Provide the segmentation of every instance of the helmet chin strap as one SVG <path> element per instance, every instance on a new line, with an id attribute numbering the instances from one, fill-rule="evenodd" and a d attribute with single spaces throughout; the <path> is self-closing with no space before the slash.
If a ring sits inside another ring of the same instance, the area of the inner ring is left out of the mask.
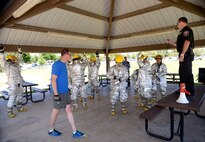
<path id="1" fill-rule="evenodd" d="M 13 61 L 9 61 L 10 64 L 15 64 L 15 60 L 13 63 Z"/>
<path id="2" fill-rule="evenodd" d="M 122 63 L 120 62 L 116 62 L 116 63 L 119 67 Z"/>

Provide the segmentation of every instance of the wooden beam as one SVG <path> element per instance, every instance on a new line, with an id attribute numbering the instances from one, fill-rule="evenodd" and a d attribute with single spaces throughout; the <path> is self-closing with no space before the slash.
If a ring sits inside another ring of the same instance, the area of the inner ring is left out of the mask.
<path id="1" fill-rule="evenodd" d="M 63 48 L 67 48 L 71 50 L 72 53 L 83 53 L 81 52 L 90 53 L 95 53 L 96 51 L 97 50 L 101 53 L 105 53 L 105 51 L 104 49 L 93 49 L 83 48 L 65 47 L 57 47 L 39 46 L 21 45 L 20 46 L 23 52 L 34 53 L 60 53 Z M 176 48 L 165 43 L 163 44 L 151 45 L 143 46 L 127 47 L 123 48 L 111 49 L 110 48 L 109 53 L 117 53 L 130 52 L 145 51 L 158 50 L 175 49 L 177 49 Z M 6 44 L 5 47 L 5 52 L 17 52 L 17 46 L 19 45 L 14 45 Z M 203 40 L 196 40 L 195 43 L 195 47 L 201 47 L 205 46 L 205 39 Z"/>
<path id="2" fill-rule="evenodd" d="M 109 53 L 123 53 L 130 52 L 145 51 L 160 50 L 176 49 L 177 48 L 166 43 L 162 43 L 164 44 L 147 45 L 143 46 L 127 47 L 121 48 L 111 49 L 110 48 Z M 200 47 L 205 46 L 205 39 L 201 40 L 196 40 L 195 43 L 195 47 Z"/>
<path id="3" fill-rule="evenodd" d="M 169 45 L 167 44 L 157 44 L 153 45 L 148 45 L 142 46 L 128 47 L 114 49 L 110 49 L 109 52 L 110 53 L 122 53 L 131 52 L 144 51 L 159 50 L 165 49 L 169 49 Z"/>
<path id="4" fill-rule="evenodd" d="M 201 46 L 199 47 L 205 46 L 205 39 L 201 40 L 195 40 L 194 42 L 195 46 Z"/>
<path id="5" fill-rule="evenodd" d="M 74 7 L 64 4 L 65 5 L 62 5 L 58 6 L 58 8 L 71 12 L 86 16 L 100 20 L 102 20 L 108 22 L 108 18 L 104 16 L 99 15 L 88 11 L 84 10 Z"/>
<path id="6" fill-rule="evenodd" d="M 41 13 L 47 11 L 51 9 L 59 6 L 69 2 L 74 1 L 72 0 L 47 0 L 47 1 L 43 3 L 36 6 L 30 10 L 22 16 L 18 18 L 15 19 L 14 17 L 10 17 L 0 28 L 6 27 L 18 22 L 19 22 L 26 19 Z"/>
<path id="7" fill-rule="evenodd" d="M 134 36 L 141 36 L 145 35 L 154 34 L 160 33 L 173 30 L 176 29 L 176 25 L 172 25 L 174 26 L 171 26 L 160 28 L 150 30 L 144 31 L 136 32 L 125 34 L 115 36 L 111 37 L 111 40 L 124 38 L 128 38 Z M 205 24 L 205 20 L 201 21 L 195 22 L 189 23 L 188 22 L 188 26 L 191 27 L 204 26 Z"/>
<path id="8" fill-rule="evenodd" d="M 104 53 L 104 50 L 94 49 L 82 48 L 66 47 L 55 47 L 41 46 L 37 46 L 23 45 L 19 45 L 21 47 L 22 51 L 26 53 L 26 52 L 29 53 L 60 53 L 63 48 L 67 48 L 73 53 L 83 53 L 81 52 L 90 53 L 94 53 L 98 50 L 100 53 Z M 7 44 L 3 46 L 5 46 L 5 52 L 17 52 L 17 47 L 18 45 L 11 45 Z"/>
<path id="9" fill-rule="evenodd" d="M 12 26 L 8 28 L 14 29 L 30 31 L 41 32 L 47 33 L 49 31 L 54 32 L 67 34 L 81 36 L 85 36 L 89 38 L 97 39 L 101 39 L 102 40 L 106 39 L 106 37 L 102 36 L 86 34 L 74 32 L 68 31 L 59 30 L 55 29 L 45 28 L 34 26 L 18 24 L 15 24 Z M 132 37 L 132 36 L 153 34 L 169 30 L 175 29 L 176 26 L 168 26 L 170 27 L 161 28 L 145 31 L 130 33 L 122 35 L 115 36 L 111 37 L 112 40 L 117 39 Z M 205 25 L 205 20 L 203 21 L 195 22 L 187 24 L 191 27 L 194 27 L 201 26 Z"/>
<path id="10" fill-rule="evenodd" d="M 95 35 L 87 34 L 75 32 L 69 31 L 60 30 L 56 29 L 47 28 L 34 26 L 19 24 L 14 24 L 10 27 L 8 28 L 22 30 L 30 31 L 41 32 L 45 33 L 50 32 L 61 33 L 71 35 L 82 36 L 82 37 L 84 36 L 90 38 L 104 40 L 105 38 L 106 37 Z"/>
<path id="11" fill-rule="evenodd" d="M 112 0 L 111 3 L 109 15 L 109 23 L 107 35 L 107 39 L 105 51 L 106 61 L 106 71 L 107 73 L 110 67 L 110 62 L 108 54 L 109 56 L 109 52 L 110 40 L 112 27 L 113 17 L 114 8 L 115 0 Z"/>
<path id="12" fill-rule="evenodd" d="M 0 19 L 0 25 L 1 25 L 7 21 L 11 16 L 12 18 L 12 13 L 16 10 L 27 1 L 25 0 L 11 0 L 5 7 L 1 12 Z"/>
<path id="13" fill-rule="evenodd" d="M 169 7 L 171 5 L 165 4 L 160 4 L 156 5 L 145 8 L 138 10 L 128 13 L 114 17 L 113 16 L 113 21 L 116 21 L 128 18 L 139 15 L 143 14 L 157 10 Z"/>
<path id="14" fill-rule="evenodd" d="M 110 41 L 111 32 L 112 28 L 112 24 L 113 20 L 112 21 L 113 16 L 113 13 L 115 0 L 112 0 L 111 3 L 110 11 L 109 16 L 109 26 L 108 28 L 107 37 L 106 50 L 106 54 L 108 54 L 108 52 Z"/>
<path id="15" fill-rule="evenodd" d="M 183 0 L 158 0 L 161 1 L 163 3 L 165 3 L 173 6 L 178 8 L 192 13 L 202 17 L 205 17 L 205 9 L 199 6 L 195 5 Z"/>

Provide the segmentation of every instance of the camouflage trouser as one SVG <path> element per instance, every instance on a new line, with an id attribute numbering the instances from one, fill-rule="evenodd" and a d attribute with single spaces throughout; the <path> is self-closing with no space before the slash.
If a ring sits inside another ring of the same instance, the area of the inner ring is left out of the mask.
<path id="1" fill-rule="evenodd" d="M 82 98 L 87 98 L 86 87 L 86 85 L 84 84 L 82 85 L 73 85 L 72 87 L 71 98 L 72 100 L 76 100 L 78 97 L 78 95 L 79 93 Z"/>
<path id="2" fill-rule="evenodd" d="M 126 90 L 126 82 L 122 82 L 124 83 L 121 83 L 121 85 L 113 86 L 111 86 L 110 99 L 112 105 L 115 105 L 117 102 L 119 97 L 121 103 L 122 102 L 127 102 L 128 96 L 128 94 Z"/>
<path id="3" fill-rule="evenodd" d="M 150 108 L 152 105 L 152 98 L 149 98 L 141 96 L 142 106 Z"/>
<path id="4" fill-rule="evenodd" d="M 9 99 L 7 104 L 8 110 L 8 111 L 12 111 L 13 106 L 16 104 L 17 107 L 20 108 L 22 107 L 23 95 L 23 89 L 22 84 L 14 84 L 16 85 L 12 85 L 8 88 L 9 92 Z"/>
<path id="5" fill-rule="evenodd" d="M 100 89 L 99 84 L 100 86 L 99 81 L 93 80 L 89 80 L 88 85 L 91 90 L 91 95 L 94 99 L 95 95 L 99 96 Z"/>
<path id="6" fill-rule="evenodd" d="M 159 92 L 161 96 L 165 96 L 166 94 L 167 88 L 167 84 L 166 79 L 164 80 L 165 79 L 160 80 L 160 83 L 159 81 L 155 79 L 156 80 L 153 80 L 152 90 L 152 94 L 153 94 L 155 95 L 152 97 L 157 97 L 155 96 L 157 92 Z"/>

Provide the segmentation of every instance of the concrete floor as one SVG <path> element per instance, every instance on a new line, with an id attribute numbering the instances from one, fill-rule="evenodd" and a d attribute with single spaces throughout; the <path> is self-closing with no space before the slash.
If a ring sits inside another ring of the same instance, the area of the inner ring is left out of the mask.
<path id="1" fill-rule="evenodd" d="M 66 117 L 66 113 L 63 109 L 60 113 L 56 123 L 56 129 L 62 132 L 64 134 L 59 137 L 53 137 L 48 135 L 47 133 L 49 126 L 49 121 L 52 108 L 52 99 L 49 93 L 46 94 L 46 99 L 42 102 L 37 103 L 33 103 L 29 102 L 26 106 L 30 111 L 23 113 L 16 113 L 16 110 L 13 111 L 17 114 L 17 117 L 13 119 L 8 119 L 6 112 L 6 105 L 7 101 L 0 99 L 0 142 L 70 142 L 74 141 L 85 142 L 162 142 L 162 140 L 152 137 L 146 134 L 144 127 L 144 120 L 139 119 L 139 115 L 143 112 L 139 107 L 136 107 L 137 103 L 133 96 L 134 92 L 132 88 L 128 89 L 129 95 L 130 93 L 127 105 L 128 105 L 129 115 L 122 115 L 120 112 L 120 106 L 118 102 L 117 109 L 117 116 L 111 116 L 110 114 L 109 87 L 101 87 L 101 92 L 102 100 L 88 100 L 88 110 L 83 110 L 81 103 L 78 112 L 74 112 L 74 116 L 77 128 L 82 131 L 87 133 L 90 137 L 74 140 L 72 137 L 72 133 L 71 128 Z M 185 135 L 184 142 L 205 142 L 205 120 L 197 117 L 192 113 L 185 117 Z M 169 133 L 169 110 L 164 110 L 156 119 L 151 122 L 150 128 L 155 132 L 160 133 L 167 136 Z M 176 131 L 178 122 L 179 120 L 179 116 L 175 114 L 175 131 Z M 176 85 L 169 85 L 168 89 L 168 93 L 178 86 Z M 204 103 L 201 110 L 201 114 L 205 115 L 205 105 Z M 175 136 L 172 142 L 178 142 L 180 141 L 179 137 Z M 36 94 L 37 97 L 40 94 Z"/>

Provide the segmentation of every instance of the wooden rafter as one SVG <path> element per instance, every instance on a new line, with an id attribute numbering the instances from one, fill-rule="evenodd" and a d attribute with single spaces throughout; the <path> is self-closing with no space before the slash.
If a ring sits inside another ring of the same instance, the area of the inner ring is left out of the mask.
<path id="1" fill-rule="evenodd" d="M 51 9 L 59 6 L 72 1 L 74 0 L 50 0 L 48 1 L 47 1 L 43 3 L 36 6 L 30 10 L 22 16 L 18 18 L 15 19 L 14 17 L 10 17 L 3 25 L 2 24 L 0 28 L 6 27 L 18 22 L 19 22 L 26 19 L 41 13 Z"/>
<path id="2" fill-rule="evenodd" d="M 107 35 L 107 39 L 105 51 L 106 59 L 106 71 L 107 73 L 110 67 L 110 65 L 109 56 L 108 58 L 109 53 L 110 39 L 112 27 L 113 18 L 113 14 L 114 10 L 115 0 L 112 0 L 111 2 L 109 16 L 109 23 Z"/>
<path id="3" fill-rule="evenodd" d="M 102 36 L 88 34 L 80 33 L 76 32 L 68 31 L 61 30 L 48 28 L 42 27 L 33 26 L 20 24 L 14 24 L 8 28 L 22 30 L 30 31 L 41 32 L 45 33 L 50 32 L 60 33 L 65 34 L 79 36 L 84 36 L 89 38 L 98 39 L 104 40 L 106 38 Z"/>
<path id="4" fill-rule="evenodd" d="M 36 46 L 24 45 L 20 45 L 21 48 L 23 52 L 36 53 L 60 53 L 63 48 L 67 48 L 73 53 L 83 53 L 81 52 L 90 53 L 95 53 L 96 51 L 97 50 L 101 53 L 104 53 L 104 50 L 94 49 L 82 48 L 66 47 L 56 47 L 40 46 Z M 17 46 L 19 45 L 11 45 L 7 44 L 3 46 L 5 46 L 5 52 L 17 52 Z"/>
<path id="5" fill-rule="evenodd" d="M 145 51 L 160 50 L 175 49 L 176 49 L 175 47 L 167 44 L 168 43 L 163 43 L 163 44 L 147 45 L 143 46 L 127 47 L 121 48 L 111 49 L 110 48 L 109 53 L 117 53 L 130 52 Z M 195 48 L 196 46 L 199 47 L 205 46 L 205 39 L 203 40 L 196 40 L 195 43 Z"/>
<path id="6" fill-rule="evenodd" d="M 108 18 L 104 16 L 99 15 L 88 11 L 84 10 L 74 7 L 67 5 L 63 4 L 65 5 L 58 6 L 58 8 L 68 11 L 79 14 L 93 18 L 100 20 L 102 20 L 108 22 Z"/>
<path id="7" fill-rule="evenodd" d="M 156 5 L 145 8 L 138 10 L 128 13 L 114 17 L 113 16 L 113 21 L 116 21 L 128 18 L 139 15 L 143 14 L 157 10 L 169 7 L 171 5 L 165 4 L 160 4 Z"/>
<path id="8" fill-rule="evenodd" d="M 115 0 L 112 0 L 111 3 L 111 5 L 109 17 L 109 25 L 108 29 L 107 36 L 106 51 L 106 54 L 108 54 L 108 51 L 110 43 L 110 39 L 112 27 L 113 18 L 112 20 L 113 16 L 113 13 Z"/>
<path id="9" fill-rule="evenodd" d="M 4 23 L 2 27 L 7 27 L 13 25 L 9 28 L 15 29 L 31 31 L 42 32 L 47 33 L 48 31 L 80 36 L 86 36 L 90 38 L 99 39 L 107 39 L 105 50 L 101 49 L 100 52 L 105 52 L 107 56 L 109 52 L 110 53 L 131 52 L 141 51 L 156 50 L 166 49 L 170 49 L 172 47 L 165 44 L 152 45 L 132 47 L 126 47 L 114 49 L 110 49 L 110 40 L 114 39 L 118 39 L 130 37 L 134 35 L 145 35 L 157 33 L 162 32 L 168 30 L 175 29 L 176 25 L 145 31 L 130 33 L 111 37 L 112 26 L 112 22 L 115 21 L 135 16 L 163 8 L 165 8 L 171 5 L 198 15 L 205 18 L 205 13 L 204 9 L 199 6 L 194 5 L 182 0 L 158 0 L 164 3 L 154 6 L 150 7 L 114 17 L 113 16 L 114 5 L 115 1 L 112 0 L 111 5 L 109 18 L 96 14 L 77 8 L 66 5 L 64 4 L 74 0 L 48 0 L 45 2 L 36 6 L 28 12 L 21 17 L 16 19 L 12 17 L 12 13 L 26 0 L 12 0 L 14 4 L 15 1 L 18 5 L 12 7 L 10 6 L 7 12 L 5 11 L 3 16 L 0 16 L 0 22 Z M 69 31 L 60 30 L 41 27 L 32 26 L 19 24 L 15 24 L 15 23 L 31 17 L 56 7 L 83 15 L 87 16 L 101 20 L 108 21 L 109 25 L 107 35 L 107 37 L 87 34 Z M 55 53 L 59 52 L 64 47 L 52 47 L 34 46 L 30 46 L 24 45 L 21 49 L 25 52 L 48 52 Z M 98 49 L 80 48 L 70 47 L 72 52 L 82 52 L 82 50 L 87 53 L 93 53 Z M 203 21 L 189 23 L 190 28 L 191 27 L 201 26 L 205 25 L 205 20 Z M 16 45 L 6 45 L 6 51 L 16 51 Z M 196 46 L 205 46 L 205 40 L 197 40 L 195 43 Z"/>
<path id="10" fill-rule="evenodd" d="M 101 53 L 102 53 L 106 52 L 102 49 L 103 50 L 96 49 L 81 48 L 67 47 L 57 47 L 39 46 L 21 45 L 20 46 L 23 52 L 36 53 L 60 53 L 63 48 L 68 48 L 70 49 L 72 53 L 82 53 L 82 51 L 86 53 L 95 53 L 96 51 L 97 50 Z M 150 45 L 142 46 L 128 47 L 112 49 L 109 50 L 109 53 L 116 53 L 131 52 L 144 51 L 159 50 L 176 49 L 176 48 L 165 43 L 164 44 Z M 17 45 L 3 45 L 7 48 L 5 48 L 5 52 L 17 52 Z M 196 40 L 195 43 L 195 47 L 201 47 L 205 46 L 205 39 L 203 40 Z"/>
<path id="11" fill-rule="evenodd" d="M 12 13 L 27 1 L 25 0 L 14 0 L 10 2 L 9 1 L 8 5 L 6 5 L 4 9 L 2 11 L 0 17 L 0 25 L 1 25 L 5 22 L 11 17 L 12 17 Z"/>
<path id="12" fill-rule="evenodd" d="M 111 37 L 112 40 L 117 39 L 126 38 L 134 36 L 140 36 L 152 34 L 155 34 L 167 31 L 174 30 L 176 27 L 176 25 L 174 25 L 172 26 L 166 27 L 154 29 L 145 31 L 136 32 L 120 35 L 119 35 Z M 201 26 L 205 25 L 205 20 L 196 22 L 190 23 L 188 23 L 188 26 L 193 27 Z"/>
<path id="13" fill-rule="evenodd" d="M 159 0 L 159 1 L 173 6 L 181 9 L 192 13 L 202 17 L 205 17 L 205 9 L 199 6 L 195 5 L 183 0 Z"/>

